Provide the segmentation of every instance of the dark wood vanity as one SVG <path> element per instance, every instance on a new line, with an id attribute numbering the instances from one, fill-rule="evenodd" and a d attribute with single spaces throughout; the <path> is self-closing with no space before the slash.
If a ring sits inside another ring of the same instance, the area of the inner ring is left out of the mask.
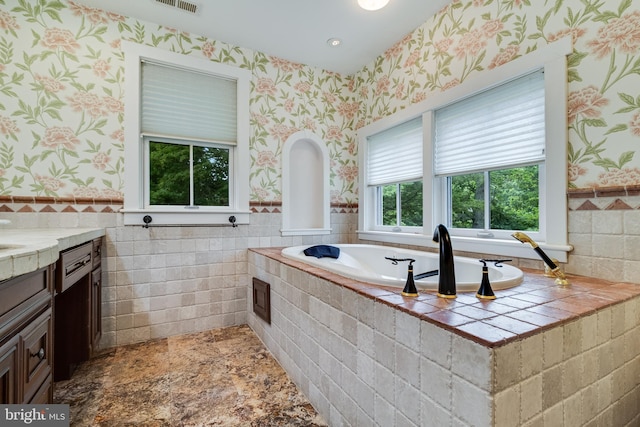
<path id="1" fill-rule="evenodd" d="M 89 359 L 98 347 L 101 334 L 101 268 L 102 238 L 100 237 L 62 251 L 56 262 L 31 272 L 0 281 L 0 404 L 44 404 L 52 402 L 54 381 L 69 378 L 78 364 Z"/>
<path id="2" fill-rule="evenodd" d="M 55 264 L 33 272 L 0 282 L 0 404 L 20 404 L 27 403 L 40 404 L 51 402 L 53 389 L 52 384 L 53 354 L 52 349 L 52 301 Z"/>
<path id="3" fill-rule="evenodd" d="M 54 348 L 55 354 L 54 381 L 69 379 L 77 365 L 89 359 L 97 348 L 101 334 L 101 243 L 103 239 L 99 238 L 60 253 L 60 257 L 57 264 L 54 304 Z"/>

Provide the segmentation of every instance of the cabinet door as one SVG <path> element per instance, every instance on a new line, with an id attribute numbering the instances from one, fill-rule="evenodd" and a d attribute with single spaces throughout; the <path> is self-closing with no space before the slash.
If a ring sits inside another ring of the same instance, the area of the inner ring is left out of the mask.
<path id="1" fill-rule="evenodd" d="M 23 402 L 29 402 L 34 395 L 52 372 L 51 364 L 52 360 L 52 342 L 51 338 L 52 324 L 51 309 L 50 307 L 21 332 L 22 360 L 22 370 L 24 389 Z"/>
<path id="2" fill-rule="evenodd" d="M 98 268 L 92 272 L 91 289 L 91 311 L 90 315 L 91 329 L 91 338 L 92 352 L 96 351 L 102 334 L 101 313 L 101 302 L 102 284 L 101 280 L 102 274 L 101 268 Z"/>
<path id="3" fill-rule="evenodd" d="M 14 404 L 19 403 L 17 382 L 18 366 L 17 367 L 18 359 L 17 353 L 18 345 L 18 338 L 16 336 L 0 348 L 0 404 Z"/>
<path id="4" fill-rule="evenodd" d="M 37 404 L 47 404 L 52 403 L 53 399 L 52 376 L 50 374 L 45 381 L 40 387 L 34 395 L 29 403 L 34 405 Z"/>

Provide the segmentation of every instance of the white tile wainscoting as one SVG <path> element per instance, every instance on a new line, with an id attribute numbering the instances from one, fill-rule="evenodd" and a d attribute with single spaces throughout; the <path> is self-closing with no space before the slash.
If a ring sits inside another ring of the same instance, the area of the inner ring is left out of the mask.
<path id="1" fill-rule="evenodd" d="M 410 302 L 399 308 L 389 301 L 403 301 L 396 295 L 364 288 L 364 292 L 354 291 L 359 285 L 330 274 L 324 279 L 317 268 L 306 272 L 276 255 L 278 250 L 249 250 L 249 274 L 271 284 L 271 325 L 267 324 L 248 309 L 248 323 L 322 416 L 332 425 L 366 426 L 371 425 L 421 426 L 434 425 L 515 426 L 527 425 L 578 426 L 594 425 L 637 426 L 640 420 L 640 297 L 636 285 L 622 284 L 620 292 L 611 290 L 612 298 L 621 297 L 620 302 L 602 301 L 604 307 L 594 310 L 581 294 L 570 300 L 578 303 L 575 314 L 554 307 L 572 308 L 566 303 L 547 302 L 545 314 L 561 313 L 568 321 L 550 319 L 546 326 L 528 325 L 525 333 L 501 331 L 506 338 L 486 345 L 465 335 L 469 330 L 459 318 L 438 316 L 438 312 L 428 314 L 431 322 L 409 312 Z M 478 310 L 475 297 L 459 297 L 460 305 L 473 305 L 470 309 Z M 524 323 L 506 317 L 505 329 L 523 327 Z M 605 295 L 595 279 L 584 286 Z M 551 281 L 548 293 L 558 292 L 552 280 L 540 276 L 539 282 Z M 537 294 L 534 285 L 528 285 L 532 301 Z M 492 327 L 467 318 L 468 324 Z M 439 324 L 432 319 L 440 317 L 451 324 Z M 443 307 L 446 303 L 430 300 L 434 304 Z M 578 281 L 574 288 L 577 292 L 581 287 Z M 534 321 L 546 318 L 533 316 Z"/>

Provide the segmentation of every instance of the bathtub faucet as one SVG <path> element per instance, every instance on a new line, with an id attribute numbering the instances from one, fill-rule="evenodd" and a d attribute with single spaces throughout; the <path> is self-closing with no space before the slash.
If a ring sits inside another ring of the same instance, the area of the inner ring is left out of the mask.
<path id="1" fill-rule="evenodd" d="M 439 243 L 439 279 L 437 296 L 443 298 L 456 298 L 456 288 L 453 253 L 450 236 L 445 226 L 440 224 L 434 229 L 433 241 Z"/>
<path id="2" fill-rule="evenodd" d="M 385 257 L 385 259 L 392 261 L 393 265 L 397 265 L 398 262 L 409 261 L 408 270 L 406 282 L 405 286 L 400 295 L 410 297 L 415 297 L 419 295 L 415 284 L 413 272 L 413 263 L 417 260 L 410 258 L 405 258 L 401 259 L 389 257 Z"/>
<path id="3" fill-rule="evenodd" d="M 539 246 L 533 239 L 526 234 L 522 232 L 516 232 L 511 235 L 522 243 L 527 243 L 531 245 L 531 246 L 549 268 L 551 272 L 556 278 L 556 283 L 564 286 L 569 284 L 568 280 L 557 264 L 551 259 L 548 256 Z"/>

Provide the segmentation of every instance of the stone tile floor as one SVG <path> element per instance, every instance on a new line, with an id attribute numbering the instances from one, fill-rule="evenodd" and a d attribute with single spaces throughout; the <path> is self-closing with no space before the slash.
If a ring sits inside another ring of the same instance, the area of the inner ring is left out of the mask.
<path id="1" fill-rule="evenodd" d="M 54 389 L 54 403 L 70 404 L 71 426 L 323 426 L 327 425 L 248 326 L 243 325 L 157 340 L 106 350 L 78 368 L 70 380 L 57 382 Z"/>

